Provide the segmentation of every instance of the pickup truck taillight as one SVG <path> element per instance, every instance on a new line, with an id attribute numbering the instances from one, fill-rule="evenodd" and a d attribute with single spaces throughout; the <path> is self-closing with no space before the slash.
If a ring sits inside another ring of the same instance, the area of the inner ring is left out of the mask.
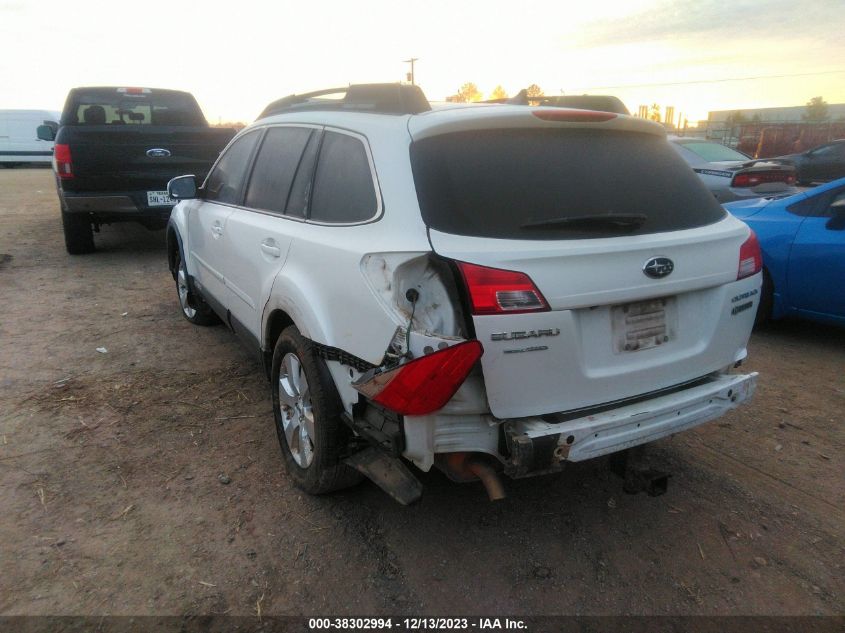
<path id="1" fill-rule="evenodd" d="M 371 378 L 353 384 L 354 388 L 371 400 L 388 409 L 403 415 L 425 415 L 441 409 L 455 394 L 483 353 L 483 347 L 478 340 L 469 340 L 420 357 L 393 369 L 377 374 Z"/>
<path id="2" fill-rule="evenodd" d="M 486 267 L 458 261 L 457 265 L 465 281 L 473 315 L 509 314 L 531 312 L 548 311 L 549 307 L 545 299 L 528 275 L 520 272 Z"/>
<path id="3" fill-rule="evenodd" d="M 762 268 L 762 258 L 760 248 L 756 235 L 752 229 L 749 236 L 741 246 L 740 250 L 737 279 L 738 280 L 757 274 Z"/>
<path id="4" fill-rule="evenodd" d="M 64 179 L 74 178 L 71 154 L 69 145 L 65 144 L 55 144 L 54 149 L 53 163 L 54 169 L 59 178 Z"/>

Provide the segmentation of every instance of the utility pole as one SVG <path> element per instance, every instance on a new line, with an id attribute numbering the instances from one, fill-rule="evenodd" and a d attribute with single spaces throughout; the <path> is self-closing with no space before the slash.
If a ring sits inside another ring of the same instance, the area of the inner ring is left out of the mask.
<path id="1" fill-rule="evenodd" d="M 406 63 L 410 63 L 411 67 L 410 73 L 407 73 L 407 78 L 413 86 L 415 85 L 414 76 L 414 63 L 420 58 L 412 58 L 403 61 Z"/>

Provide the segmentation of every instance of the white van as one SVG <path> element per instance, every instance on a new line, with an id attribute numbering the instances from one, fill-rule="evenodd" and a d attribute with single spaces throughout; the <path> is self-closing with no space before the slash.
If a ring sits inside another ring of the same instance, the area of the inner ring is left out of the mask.
<path id="1" fill-rule="evenodd" d="M 48 124 L 58 125 L 60 113 L 55 111 L 41 110 L 0 110 L 0 166 L 7 167 L 13 167 L 25 163 L 51 163 L 53 154 L 53 141 L 38 140 L 36 133 L 37 126 Z"/>

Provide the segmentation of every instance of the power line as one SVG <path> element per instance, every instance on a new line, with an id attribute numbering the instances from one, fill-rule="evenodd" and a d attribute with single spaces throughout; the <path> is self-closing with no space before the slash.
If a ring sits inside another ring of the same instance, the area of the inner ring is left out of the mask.
<path id="1" fill-rule="evenodd" d="M 764 79 L 797 77 L 845 73 L 845 69 L 805 73 L 788 74 L 780 75 L 768 75 L 744 77 L 717 79 L 677 82 L 634 84 L 630 84 L 610 86 L 594 86 L 590 89 L 606 89 L 651 87 L 662 86 L 669 86 L 727 82 L 736 81 L 744 81 Z"/>

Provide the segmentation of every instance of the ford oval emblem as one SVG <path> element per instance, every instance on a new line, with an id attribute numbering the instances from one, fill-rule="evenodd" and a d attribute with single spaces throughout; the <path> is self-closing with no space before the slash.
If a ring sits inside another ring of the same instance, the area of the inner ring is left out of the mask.
<path id="1" fill-rule="evenodd" d="M 666 257 L 655 257 L 648 260 L 643 266 L 642 270 L 645 275 L 651 278 L 656 279 L 664 278 L 674 271 L 674 264 L 672 260 Z"/>
<path id="2" fill-rule="evenodd" d="M 160 148 L 153 148 L 146 151 L 146 156 L 153 158 L 166 157 L 170 157 L 171 153 L 168 149 Z"/>

